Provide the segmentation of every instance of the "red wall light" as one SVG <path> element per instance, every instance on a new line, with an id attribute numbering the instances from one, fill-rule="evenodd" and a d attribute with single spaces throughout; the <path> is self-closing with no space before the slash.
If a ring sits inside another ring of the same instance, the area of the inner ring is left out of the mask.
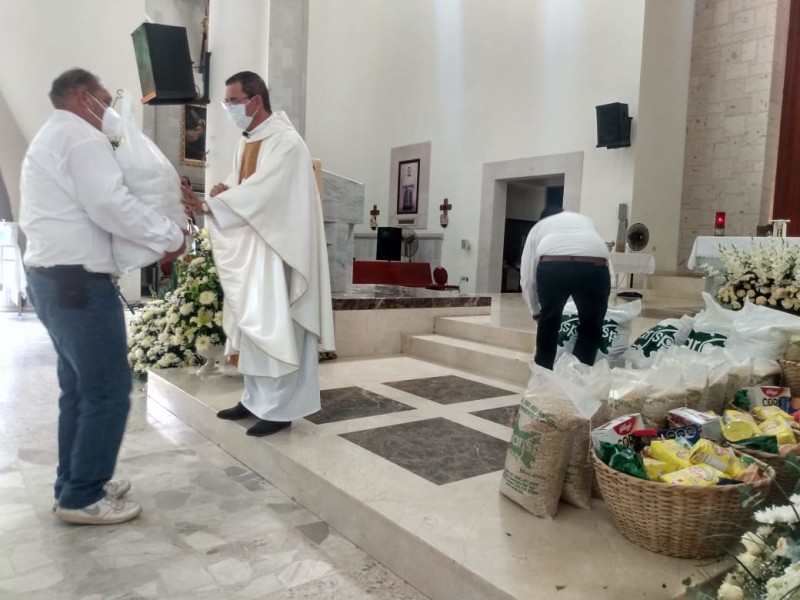
<path id="1" fill-rule="evenodd" d="M 726 216 L 725 212 L 720 211 L 715 213 L 715 228 L 725 228 Z"/>

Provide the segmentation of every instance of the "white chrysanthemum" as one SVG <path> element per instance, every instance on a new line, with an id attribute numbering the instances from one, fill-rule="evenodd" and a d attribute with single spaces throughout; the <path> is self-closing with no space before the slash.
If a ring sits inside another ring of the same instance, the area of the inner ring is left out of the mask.
<path id="1" fill-rule="evenodd" d="M 755 512 L 754 517 L 756 521 L 766 524 L 785 523 L 789 524 L 798 522 L 798 511 L 792 506 L 775 506 L 764 509 Z"/>
<path id="2" fill-rule="evenodd" d="M 793 563 L 787 567 L 782 575 L 769 579 L 766 584 L 766 591 L 765 600 L 784 600 L 795 597 L 791 592 L 800 586 L 800 563 Z"/>
<path id="3" fill-rule="evenodd" d="M 181 333 L 177 332 L 170 337 L 170 344 L 173 346 L 177 346 L 179 347 L 183 345 L 185 341 L 185 339 Z"/>
<path id="4" fill-rule="evenodd" d="M 166 331 L 162 331 L 158 336 L 157 340 L 162 344 L 166 343 L 169 341 L 170 333 Z"/>
<path id="5" fill-rule="evenodd" d="M 211 274 L 216 274 L 217 272 L 216 268 L 212 266 L 208 268 L 208 273 Z"/>
<path id="6" fill-rule="evenodd" d="M 195 343 L 196 350 L 200 352 L 207 350 L 210 345 L 211 340 L 209 336 L 201 335 L 196 337 Z"/>
<path id="7" fill-rule="evenodd" d="M 718 600 L 744 600 L 744 593 L 741 587 L 723 582 L 719 587 L 717 596 Z"/>
<path id="8" fill-rule="evenodd" d="M 767 525 L 763 525 L 758 527 L 756 531 L 756 535 L 763 539 L 768 537 L 773 533 L 774 529 L 772 526 Z"/>
<path id="9" fill-rule="evenodd" d="M 207 290 L 202 292 L 199 297 L 199 302 L 205 305 L 209 305 L 215 302 L 217 298 L 217 296 L 215 292 Z"/>
<path id="10" fill-rule="evenodd" d="M 742 536 L 741 541 L 747 552 L 748 553 L 754 556 L 760 556 L 763 554 L 765 547 L 763 540 L 758 537 L 754 532 L 747 532 Z"/>
<path id="11" fill-rule="evenodd" d="M 144 348 L 150 348 L 155 340 L 152 336 L 146 336 L 141 341 L 141 346 Z"/>
<path id="12" fill-rule="evenodd" d="M 190 263 L 190 265 L 195 266 L 201 265 L 205 262 L 205 258 L 201 256 L 194 258 Z"/>
<path id="13" fill-rule="evenodd" d="M 737 558 L 740 562 L 753 576 L 757 577 L 760 575 L 762 567 L 762 562 L 760 558 L 749 553 L 745 552 L 737 556 Z"/>
<path id="14" fill-rule="evenodd" d="M 180 319 L 179 313 L 175 312 L 171 312 L 173 313 L 170 313 L 167 320 L 169 324 L 173 325 L 178 323 Z"/>
<path id="15" fill-rule="evenodd" d="M 184 316 L 187 316 L 193 313 L 194 309 L 194 304 L 191 302 L 187 302 L 189 303 L 182 304 L 179 309 L 180 314 Z"/>
<path id="16" fill-rule="evenodd" d="M 214 323 L 219 327 L 221 327 L 223 323 L 223 312 L 221 311 L 217 311 L 214 315 Z"/>
<path id="17" fill-rule="evenodd" d="M 134 353 L 136 359 L 141 359 L 145 357 L 145 353 L 143 349 L 142 348 L 138 348 Z"/>

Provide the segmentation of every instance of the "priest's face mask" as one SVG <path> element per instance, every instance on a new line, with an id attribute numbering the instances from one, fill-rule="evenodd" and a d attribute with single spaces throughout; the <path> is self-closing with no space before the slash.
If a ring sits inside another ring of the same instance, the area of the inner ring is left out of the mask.
<path id="1" fill-rule="evenodd" d="M 237 82 L 228 86 L 226 93 L 226 99 L 221 103 L 227 116 L 235 126 L 246 131 L 251 125 L 252 121 L 258 110 L 258 102 L 253 102 L 256 96 L 247 96 L 241 88 L 241 84 Z"/>

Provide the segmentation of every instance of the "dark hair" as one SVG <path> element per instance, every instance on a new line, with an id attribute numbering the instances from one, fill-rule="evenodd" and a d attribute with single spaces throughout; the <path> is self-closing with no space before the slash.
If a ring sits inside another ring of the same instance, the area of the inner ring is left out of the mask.
<path id="1" fill-rule="evenodd" d="M 49 94 L 50 100 L 54 107 L 59 108 L 63 107 L 66 99 L 79 87 L 86 87 L 89 91 L 93 91 L 101 86 L 97 77 L 84 69 L 74 68 L 63 73 L 54 80 Z"/>
<path id="2" fill-rule="evenodd" d="M 248 71 L 242 71 L 232 76 L 225 81 L 225 86 L 238 82 L 240 83 L 243 91 L 249 98 L 257 95 L 261 96 L 265 110 L 268 112 L 272 112 L 267 86 L 261 77 L 255 73 Z"/>
<path id="3" fill-rule="evenodd" d="M 563 207 L 553 204 L 547 204 L 540 216 L 540 220 L 553 215 L 563 212 Z"/>

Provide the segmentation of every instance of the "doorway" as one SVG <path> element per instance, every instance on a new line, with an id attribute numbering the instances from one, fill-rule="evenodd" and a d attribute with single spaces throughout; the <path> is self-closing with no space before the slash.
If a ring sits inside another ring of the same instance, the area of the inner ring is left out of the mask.
<path id="1" fill-rule="evenodd" d="M 513 275 L 507 281 L 503 270 L 504 258 L 511 258 L 506 249 L 506 220 L 517 219 L 513 197 L 521 189 L 525 193 L 531 185 L 541 185 L 538 208 L 523 214 L 521 220 L 528 224 L 511 224 L 509 235 L 516 238 L 518 243 L 522 230 L 537 219 L 547 200 L 548 192 L 553 200 L 559 198 L 564 209 L 579 212 L 582 180 L 583 152 L 571 153 L 488 163 L 484 164 L 481 199 L 476 286 L 476 292 L 495 293 L 514 286 Z M 509 187 L 511 191 L 511 211 L 509 214 Z M 549 193 L 547 187 L 553 188 Z"/>
<path id="2" fill-rule="evenodd" d="M 537 221 L 545 206 L 563 206 L 564 174 L 515 179 L 507 181 L 506 194 L 506 210 L 503 243 L 503 253 L 501 281 L 501 293 L 521 293 L 520 278 L 520 264 L 525 241 L 530 230 Z"/>

